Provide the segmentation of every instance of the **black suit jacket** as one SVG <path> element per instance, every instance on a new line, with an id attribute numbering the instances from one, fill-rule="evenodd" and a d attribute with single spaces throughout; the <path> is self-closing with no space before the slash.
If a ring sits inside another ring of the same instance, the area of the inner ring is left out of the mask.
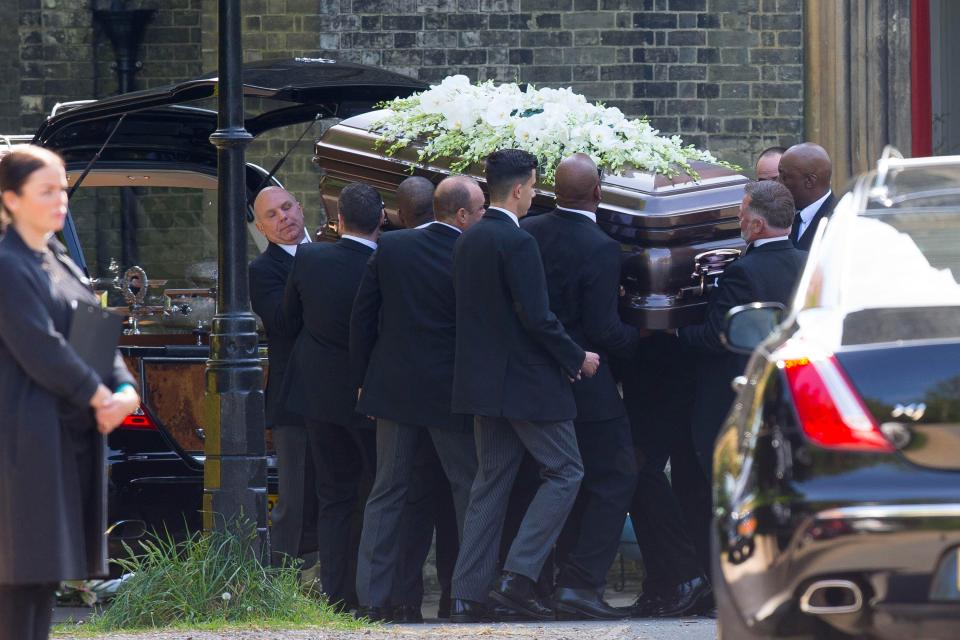
<path id="1" fill-rule="evenodd" d="M 335 243 L 315 243 L 302 246 L 298 249 L 284 295 L 283 312 L 286 322 L 292 323 L 301 317 L 303 325 L 295 343 L 290 369 L 284 379 L 284 395 L 286 408 L 313 420 L 351 426 L 364 423 L 355 410 L 357 389 L 349 373 L 349 325 L 352 306 L 368 260 L 374 250 L 351 239 L 342 239 Z"/>
<path id="2" fill-rule="evenodd" d="M 806 253 L 794 247 L 788 239 L 749 248 L 745 255 L 728 266 L 720 278 L 718 287 L 711 292 L 704 323 L 679 329 L 678 334 L 681 342 L 694 352 L 697 359 L 697 395 L 694 406 L 693 429 L 705 433 L 717 433 L 735 396 L 730 384 L 732 379 L 743 372 L 748 356 L 733 353 L 725 349 L 720 338 L 727 312 L 733 307 L 754 302 L 778 302 L 789 305 L 806 260 Z"/>
<path id="3" fill-rule="evenodd" d="M 459 413 L 533 421 L 555 421 L 570 420 L 576 417 L 576 407 L 569 379 L 577 375 L 585 355 L 584 350 L 570 338 L 550 308 L 543 268 L 537 243 L 530 234 L 522 230 L 503 212 L 491 209 L 457 241 L 454 260 L 457 332 L 452 409 Z"/>
<path id="4" fill-rule="evenodd" d="M 609 356 L 630 357 L 636 349 L 638 337 L 637 329 L 621 322 L 618 312 L 621 254 L 620 245 L 600 229 L 595 222 L 576 212 L 557 209 L 552 212 L 523 220 L 520 226 L 537 240 L 544 267 L 551 308 L 572 338 L 585 350 L 597 352 L 601 357 L 600 367 L 595 377 L 582 379 L 573 385 L 578 421 L 592 421 L 607 420 L 625 415 L 625 409 L 609 366 Z"/>
<path id="5" fill-rule="evenodd" d="M 281 401 L 283 381 L 295 340 L 301 328 L 301 318 L 291 318 L 289 322 L 283 312 L 283 301 L 286 284 L 295 258 L 275 243 L 269 243 L 266 250 L 249 264 L 249 280 L 252 309 L 262 320 L 267 340 L 269 369 L 265 392 L 266 426 L 270 428 L 276 425 L 303 425 L 303 417 L 286 409 Z"/>
<path id="6" fill-rule="evenodd" d="M 828 218 L 832 213 L 835 201 L 833 194 L 831 193 L 818 210 L 804 232 L 798 239 L 796 235 L 797 229 L 791 229 L 790 238 L 796 248 L 806 251 L 809 251 L 818 225 L 823 218 Z"/>
<path id="7" fill-rule="evenodd" d="M 376 251 L 370 258 L 354 305 L 351 319 L 350 348 L 353 376 L 362 383 L 362 392 L 356 409 L 363 414 L 409 424 L 465 430 L 473 426 L 463 415 L 451 413 L 451 403 L 456 331 L 456 306 L 453 282 L 453 253 L 460 231 L 442 224 L 432 224 L 423 229 L 399 230 L 383 235 Z"/>

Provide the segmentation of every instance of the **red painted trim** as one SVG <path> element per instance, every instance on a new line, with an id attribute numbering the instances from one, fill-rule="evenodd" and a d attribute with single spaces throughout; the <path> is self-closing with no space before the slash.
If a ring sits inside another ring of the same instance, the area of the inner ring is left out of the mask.
<path id="1" fill-rule="evenodd" d="M 911 89 L 912 157 L 932 156 L 932 110 L 931 87 L 931 53 L 929 0 L 911 0 L 911 64 L 912 84 Z"/>

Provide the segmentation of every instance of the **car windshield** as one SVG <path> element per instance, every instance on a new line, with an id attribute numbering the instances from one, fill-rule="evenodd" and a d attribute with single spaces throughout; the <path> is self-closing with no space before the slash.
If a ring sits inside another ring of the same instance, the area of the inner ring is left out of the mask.
<path id="1" fill-rule="evenodd" d="M 906 167 L 891 172 L 879 186 L 875 175 L 868 176 L 840 201 L 821 241 L 811 255 L 811 264 L 801 286 L 802 314 L 809 321 L 833 325 L 834 346 L 910 340 L 948 339 L 960 336 L 960 162 L 959 158 L 952 162 L 945 160 L 943 166 Z"/>

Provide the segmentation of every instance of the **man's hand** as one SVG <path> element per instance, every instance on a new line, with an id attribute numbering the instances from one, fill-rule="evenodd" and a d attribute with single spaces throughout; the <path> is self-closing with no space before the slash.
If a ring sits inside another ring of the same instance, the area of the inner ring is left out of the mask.
<path id="1" fill-rule="evenodd" d="M 600 363 L 600 359 L 598 354 L 593 352 L 586 352 L 584 360 L 581 366 L 581 374 L 586 377 L 591 377 L 596 374 Z"/>
<path id="2" fill-rule="evenodd" d="M 139 396 L 133 387 L 127 386 L 120 391 L 111 394 L 110 398 L 101 403 L 96 409 L 96 417 L 98 429 L 102 434 L 107 435 L 123 422 L 125 418 L 136 410 L 140 404 Z"/>

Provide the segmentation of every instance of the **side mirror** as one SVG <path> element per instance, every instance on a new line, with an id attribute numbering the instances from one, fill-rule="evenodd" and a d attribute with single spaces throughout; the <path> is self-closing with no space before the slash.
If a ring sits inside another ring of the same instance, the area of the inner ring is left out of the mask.
<path id="1" fill-rule="evenodd" d="M 751 353 L 758 345 L 769 337 L 780 323 L 784 312 L 784 305 L 774 302 L 765 302 L 738 306 L 733 308 L 727 313 L 722 339 L 729 350 L 740 353 Z"/>

